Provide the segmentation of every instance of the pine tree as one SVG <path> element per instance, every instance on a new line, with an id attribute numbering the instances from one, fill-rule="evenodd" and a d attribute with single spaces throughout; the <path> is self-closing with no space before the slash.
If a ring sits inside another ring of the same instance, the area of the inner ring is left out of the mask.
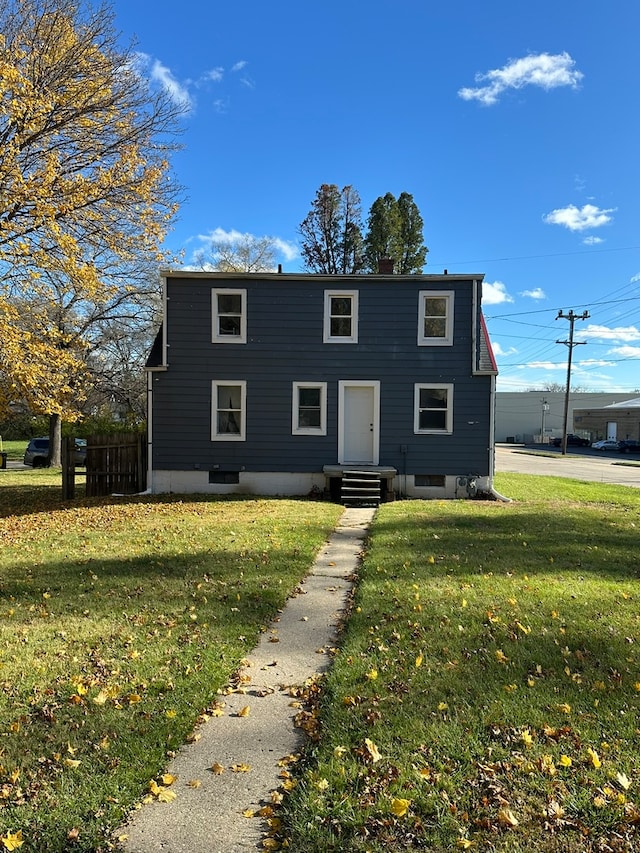
<path id="1" fill-rule="evenodd" d="M 368 228 L 364 243 L 365 268 L 369 272 L 374 273 L 378 272 L 380 259 L 385 258 L 392 258 L 395 264 L 394 271 L 399 274 L 420 274 L 426 262 L 427 249 L 423 241 L 423 221 L 417 206 L 409 193 L 404 192 L 396 199 L 391 192 L 375 200 L 371 207 L 367 222 Z"/>
<path id="2" fill-rule="evenodd" d="M 322 184 L 316 193 L 311 209 L 298 228 L 302 238 L 301 252 L 307 269 L 313 272 L 325 274 L 351 274 L 359 272 L 362 266 L 362 242 L 360 196 L 352 186 L 344 186 L 341 191 L 336 184 Z"/>

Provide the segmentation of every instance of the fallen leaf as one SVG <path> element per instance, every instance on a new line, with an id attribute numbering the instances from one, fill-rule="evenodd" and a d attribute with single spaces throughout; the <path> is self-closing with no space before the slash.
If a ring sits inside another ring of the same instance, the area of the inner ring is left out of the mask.
<path id="1" fill-rule="evenodd" d="M 628 777 L 624 773 L 618 772 L 616 775 L 616 780 L 618 783 L 625 791 L 628 790 L 631 785 L 631 782 Z"/>
<path id="2" fill-rule="evenodd" d="M 365 744 L 367 752 L 373 763 L 375 763 L 380 760 L 382 757 L 375 743 L 371 739 L 367 738 L 365 740 Z"/>
<path id="3" fill-rule="evenodd" d="M 239 773 L 249 772 L 251 770 L 251 766 L 245 763 L 239 763 L 231 765 L 232 772 Z"/>
<path id="4" fill-rule="evenodd" d="M 513 827 L 518 826 L 519 822 L 511 810 L 507 807 L 504 807 L 499 810 L 497 815 L 499 823 L 504 826 Z"/>
<path id="5" fill-rule="evenodd" d="M 16 850 L 23 845 L 24 842 L 21 829 L 14 833 L 8 832 L 8 834 L 0 839 L 2 843 L 7 851 L 12 851 Z"/>
<path id="6" fill-rule="evenodd" d="M 601 767 L 601 761 L 599 757 L 597 752 L 593 749 L 589 747 L 587 749 L 587 753 L 593 766 L 593 767 L 597 769 Z"/>
<path id="7" fill-rule="evenodd" d="M 217 762 L 214 762 L 210 768 L 214 775 L 222 775 L 225 771 L 225 770 L 224 766 Z"/>
<path id="8" fill-rule="evenodd" d="M 162 788 L 159 793 L 157 798 L 160 802 L 169 803 L 176 799 L 177 795 L 175 791 L 165 788 Z"/>
<path id="9" fill-rule="evenodd" d="M 391 805 L 391 810 L 393 814 L 397 817 L 403 817 L 407 812 L 411 803 L 410 799 L 400 798 L 393 798 Z"/>
<path id="10" fill-rule="evenodd" d="M 239 711 L 238 711 L 236 716 L 239 717 L 244 718 L 249 716 L 250 712 L 250 706 L 245 706 Z"/>
<path id="11" fill-rule="evenodd" d="M 171 785 L 177 780 L 176 776 L 170 773 L 165 773 L 162 777 L 162 783 L 167 786 Z"/>
<path id="12" fill-rule="evenodd" d="M 188 781 L 187 786 L 190 788 L 195 789 L 200 788 L 202 784 L 201 780 L 197 779 L 193 779 Z"/>

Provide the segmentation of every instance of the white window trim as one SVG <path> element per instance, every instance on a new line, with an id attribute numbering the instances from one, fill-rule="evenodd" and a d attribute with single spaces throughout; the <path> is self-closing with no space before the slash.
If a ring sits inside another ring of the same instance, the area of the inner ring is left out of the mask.
<path id="1" fill-rule="evenodd" d="M 247 316 L 246 312 L 247 298 L 247 293 L 246 289 L 236 288 L 213 288 L 212 293 L 212 343 L 238 344 L 242 344 L 246 343 L 247 337 Z M 219 333 L 218 295 L 241 295 L 241 329 L 239 335 L 223 335 Z"/>
<path id="2" fill-rule="evenodd" d="M 417 340 L 418 346 L 453 346 L 454 316 L 454 290 L 443 291 L 435 290 L 433 291 L 420 291 L 418 305 L 418 333 Z M 444 337 L 428 337 L 424 335 L 425 303 L 427 297 L 444 298 L 447 300 L 446 330 Z"/>
<path id="3" fill-rule="evenodd" d="M 212 380 L 211 436 L 211 441 L 232 441 L 237 442 L 246 440 L 246 381 L 242 380 Z M 217 433 L 218 398 L 220 389 L 239 386 L 241 390 L 240 430 L 238 434 L 228 433 Z"/>
<path id="4" fill-rule="evenodd" d="M 323 336 L 323 343 L 332 343 L 349 344 L 358 342 L 358 290 L 325 290 L 324 295 L 324 313 Z M 331 299 L 334 297 L 350 297 L 352 301 L 352 313 L 351 336 L 331 336 Z"/>
<path id="5" fill-rule="evenodd" d="M 414 433 L 419 435 L 434 434 L 436 435 L 453 434 L 453 399 L 454 387 L 452 383 L 428 383 L 424 382 L 414 384 Z M 420 421 L 420 389 L 447 389 L 446 425 L 445 429 L 421 429 L 419 425 Z"/>
<path id="6" fill-rule="evenodd" d="M 327 382 L 311 382 L 293 381 L 292 406 L 292 435 L 327 435 Z M 299 395 L 300 389 L 305 389 L 308 388 L 320 389 L 320 412 L 321 422 L 320 427 L 299 427 Z"/>

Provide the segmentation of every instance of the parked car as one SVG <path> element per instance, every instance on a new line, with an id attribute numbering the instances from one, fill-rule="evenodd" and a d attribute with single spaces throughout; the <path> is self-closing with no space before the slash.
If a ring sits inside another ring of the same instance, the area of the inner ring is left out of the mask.
<path id="1" fill-rule="evenodd" d="M 587 439 L 577 435 L 573 434 L 567 434 L 567 445 L 587 447 L 590 446 L 590 441 Z M 553 446 L 558 447 L 562 446 L 562 437 L 557 437 L 552 440 Z"/>
<path id="2" fill-rule="evenodd" d="M 618 440 L 604 439 L 595 442 L 591 445 L 593 449 L 604 451 L 607 450 L 618 450 L 619 444 Z"/>
<path id="3" fill-rule="evenodd" d="M 618 448 L 619 452 L 626 453 L 640 453 L 640 441 L 631 439 L 625 439 L 618 442 Z"/>
<path id="4" fill-rule="evenodd" d="M 30 440 L 26 448 L 23 461 L 25 465 L 29 465 L 35 468 L 44 467 L 48 466 L 49 454 L 49 437 L 38 437 Z M 80 466 L 86 466 L 87 443 L 85 439 L 77 439 L 75 441 L 75 465 Z"/>

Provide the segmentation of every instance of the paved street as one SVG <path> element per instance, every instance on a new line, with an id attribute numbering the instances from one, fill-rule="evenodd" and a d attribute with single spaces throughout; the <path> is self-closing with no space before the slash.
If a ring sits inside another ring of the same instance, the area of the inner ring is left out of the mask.
<path id="1" fill-rule="evenodd" d="M 640 458 L 609 451 L 601 452 L 595 450 L 571 448 L 564 458 L 560 451 L 550 448 L 528 448 L 521 445 L 499 444 L 496 448 L 496 471 L 559 476 L 588 481 L 619 484 L 640 488 Z"/>

